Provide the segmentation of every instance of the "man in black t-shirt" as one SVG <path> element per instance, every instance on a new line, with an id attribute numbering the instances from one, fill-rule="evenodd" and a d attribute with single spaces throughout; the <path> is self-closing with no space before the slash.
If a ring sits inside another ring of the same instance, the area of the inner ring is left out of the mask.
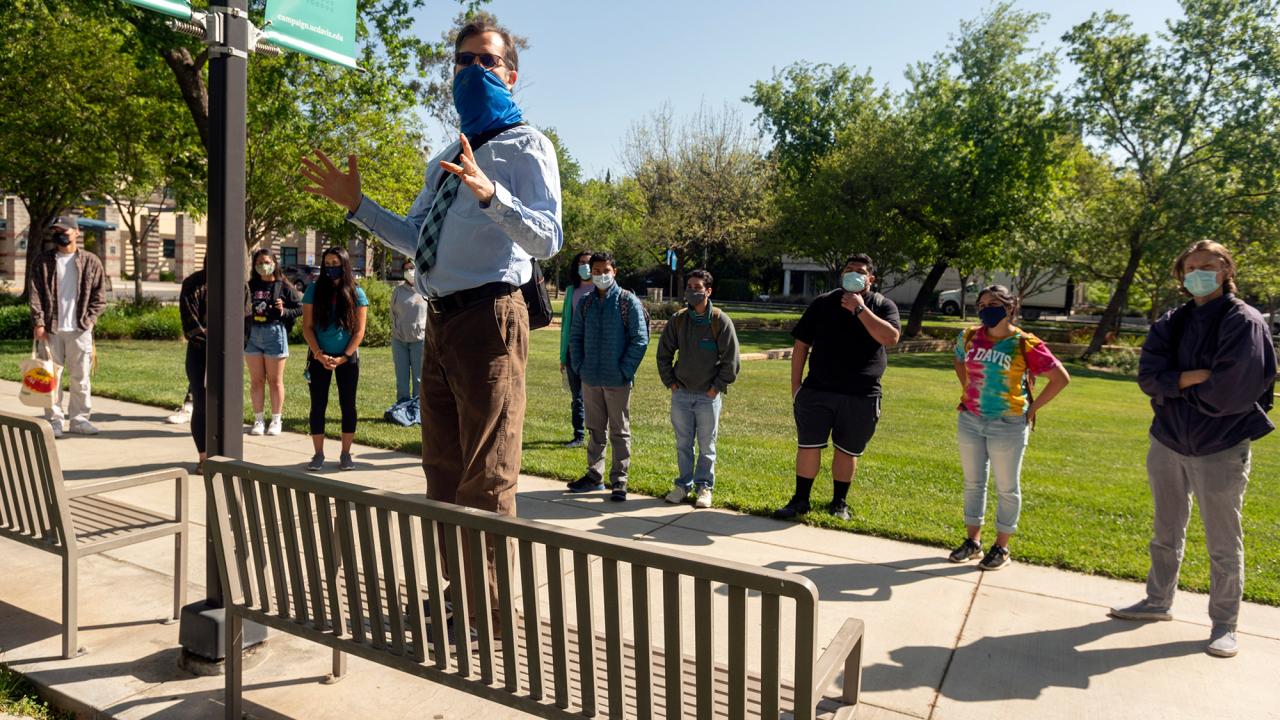
<path id="1" fill-rule="evenodd" d="M 792 359 L 792 394 L 797 433 L 796 492 L 786 506 L 774 512 L 775 519 L 791 519 L 810 511 L 810 492 L 821 463 L 821 453 L 830 439 L 835 448 L 832 461 L 834 496 L 828 510 L 839 519 L 850 519 L 846 498 L 859 458 L 874 433 L 880 412 L 880 379 L 887 365 L 885 347 L 895 345 L 901 336 L 897 305 L 871 289 L 875 281 L 873 260 L 865 254 L 856 254 L 847 259 L 841 275 L 842 288 L 820 296 L 811 303 L 792 332 L 795 341 Z M 806 361 L 810 364 L 808 376 L 801 381 Z"/>

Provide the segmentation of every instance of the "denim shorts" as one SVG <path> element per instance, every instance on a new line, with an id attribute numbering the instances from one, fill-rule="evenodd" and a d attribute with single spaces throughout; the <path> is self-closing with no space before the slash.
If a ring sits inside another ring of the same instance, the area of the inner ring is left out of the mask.
<path id="1" fill-rule="evenodd" d="M 287 332 L 282 323 L 270 323 L 266 324 L 252 324 L 250 328 L 244 351 L 245 356 L 261 356 L 272 359 L 280 359 L 287 358 L 289 354 Z"/>

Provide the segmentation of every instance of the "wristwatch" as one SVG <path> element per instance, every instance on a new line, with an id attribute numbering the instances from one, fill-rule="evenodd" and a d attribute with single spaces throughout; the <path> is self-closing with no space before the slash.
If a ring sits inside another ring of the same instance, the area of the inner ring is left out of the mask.
<path id="1" fill-rule="evenodd" d="M 351 362 L 353 358 L 353 354 L 344 353 L 342 357 L 344 358 L 346 362 Z"/>
<path id="2" fill-rule="evenodd" d="M 860 314 L 866 310 L 866 306 L 862 305 L 857 307 L 853 312 L 854 317 L 858 317 Z"/>

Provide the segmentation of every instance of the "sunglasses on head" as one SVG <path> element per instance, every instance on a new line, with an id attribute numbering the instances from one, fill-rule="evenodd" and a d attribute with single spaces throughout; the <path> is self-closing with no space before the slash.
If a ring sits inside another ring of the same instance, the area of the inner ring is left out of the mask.
<path id="1" fill-rule="evenodd" d="M 457 52 L 455 56 L 455 65 L 462 67 L 468 67 L 478 61 L 485 69 L 491 69 L 504 64 L 503 58 L 498 55 L 487 53 Z"/>

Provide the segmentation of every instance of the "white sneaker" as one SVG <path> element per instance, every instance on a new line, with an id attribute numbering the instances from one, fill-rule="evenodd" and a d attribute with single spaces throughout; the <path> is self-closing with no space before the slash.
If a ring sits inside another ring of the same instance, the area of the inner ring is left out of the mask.
<path id="1" fill-rule="evenodd" d="M 665 502 L 672 504 L 679 504 L 683 502 L 688 498 L 690 491 L 678 485 L 676 485 L 665 497 Z"/>
<path id="2" fill-rule="evenodd" d="M 265 425 L 263 420 L 255 420 L 249 432 L 249 435 L 254 436 L 260 436 L 264 435 Z"/>
<path id="3" fill-rule="evenodd" d="M 97 428 L 87 421 L 73 421 L 70 425 L 70 432 L 89 436 L 96 435 L 100 432 Z"/>
<path id="4" fill-rule="evenodd" d="M 266 435 L 276 436 L 281 434 L 282 430 L 282 419 L 273 417 L 270 422 L 266 430 Z"/>
<path id="5" fill-rule="evenodd" d="M 695 502 L 695 508 L 702 509 L 710 508 L 712 503 L 712 489 L 706 486 L 699 486 L 697 489 L 697 494 Z"/>
<path id="6" fill-rule="evenodd" d="M 190 421 L 193 411 L 193 405 L 190 403 L 184 403 L 184 405 L 173 414 L 166 418 L 165 422 L 169 424 L 185 424 Z"/>
<path id="7" fill-rule="evenodd" d="M 53 419 L 49 421 L 54 438 L 62 438 L 64 434 L 63 422 L 58 419 Z"/>

